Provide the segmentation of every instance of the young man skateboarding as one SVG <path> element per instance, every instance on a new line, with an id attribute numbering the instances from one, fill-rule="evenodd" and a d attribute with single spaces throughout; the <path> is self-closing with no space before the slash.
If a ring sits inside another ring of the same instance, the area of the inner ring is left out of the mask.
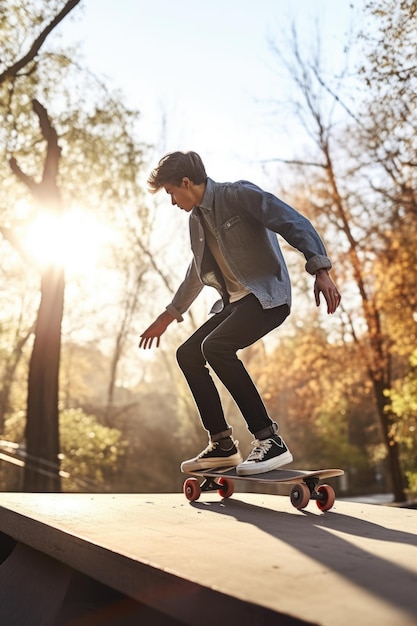
<path id="1" fill-rule="evenodd" d="M 342 299 L 328 272 L 331 265 L 320 237 L 309 221 L 294 209 L 273 195 L 246 181 L 231 183 L 218 183 L 207 177 L 203 162 L 196 152 L 174 152 L 163 157 L 148 179 L 149 190 L 154 193 L 163 188 L 170 195 L 172 204 L 189 213 L 192 259 L 184 279 L 166 310 L 141 334 L 139 347 L 151 348 L 154 342 L 159 346 L 160 338 L 173 320 L 184 321 L 182 317 L 206 284 L 216 288 L 222 298 L 212 308 L 213 315 L 177 350 L 177 361 L 186 378 L 200 415 L 202 423 L 209 435 L 209 445 L 194 458 L 183 462 L 181 468 L 183 472 L 237 465 L 238 475 L 256 474 L 272 470 L 292 462 L 293 457 L 278 431 L 278 424 L 272 421 L 252 380 L 236 353 L 255 342 L 283 323 L 291 309 L 291 289 L 289 276 L 276 233 L 305 256 L 307 272 L 315 276 L 314 290 L 316 305 L 320 304 L 320 292 L 325 297 L 328 313 L 334 313 Z M 212 369 L 233 397 L 254 437 L 253 448 L 248 458 L 244 461 L 232 436 L 232 429 L 224 415 L 219 395 L 207 365 Z"/>

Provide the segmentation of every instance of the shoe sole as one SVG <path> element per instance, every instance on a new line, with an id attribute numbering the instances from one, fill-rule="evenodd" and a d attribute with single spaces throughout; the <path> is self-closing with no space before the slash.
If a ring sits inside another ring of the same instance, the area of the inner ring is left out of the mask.
<path id="1" fill-rule="evenodd" d="M 241 476 L 259 474 L 268 472 L 279 468 L 292 462 L 294 458 L 290 452 L 286 452 L 275 458 L 267 461 L 258 463 L 254 462 L 248 463 L 245 462 L 237 467 L 236 470 L 237 475 Z"/>

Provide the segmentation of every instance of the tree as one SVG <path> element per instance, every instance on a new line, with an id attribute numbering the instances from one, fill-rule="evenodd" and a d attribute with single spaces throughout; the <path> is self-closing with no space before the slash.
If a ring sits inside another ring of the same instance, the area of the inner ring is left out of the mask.
<path id="1" fill-rule="evenodd" d="M 0 85 L 7 82 L 11 84 L 22 71 L 26 69 L 29 64 L 34 61 L 38 54 L 47 37 L 74 8 L 79 4 L 80 0 L 68 0 L 49 23 L 43 25 L 41 30 L 31 44 L 28 51 L 18 58 L 14 58 L 12 62 L 4 67 L 0 75 Z M 22 14 L 32 14 L 33 23 L 38 22 L 43 22 L 44 18 L 42 12 L 37 15 L 36 7 L 27 2 L 23 4 L 17 3 L 8 7 L 9 15 L 4 12 L 3 19 L 11 18 L 19 22 Z M 50 10 L 54 11 L 55 7 L 50 5 Z M 1 23 L 1 31 L 5 26 Z M 48 3 L 51 5 L 57 4 L 55 3 Z"/>
<path id="2" fill-rule="evenodd" d="M 0 171 L 0 177 L 4 193 L 0 210 L 0 228 L 4 239 L 21 253 L 20 260 L 7 256 L 15 266 L 28 260 L 21 238 L 21 230 L 41 213 L 65 215 L 70 204 L 78 201 L 87 210 L 104 213 L 120 236 L 108 256 L 109 272 L 123 272 L 123 236 L 128 231 L 128 222 L 140 223 L 144 248 L 148 232 L 147 209 L 143 205 L 140 177 L 144 148 L 136 137 L 137 112 L 128 110 L 117 93 L 112 94 L 103 83 L 82 71 L 72 62 L 71 53 L 42 51 L 46 37 L 79 2 L 53 2 L 44 3 L 15 0 L 9 4 L 0 24 L 5 43 L 0 71 L 0 113 L 3 123 L 0 129 L 2 158 L 9 161 L 15 176 L 22 183 L 23 193 L 4 169 Z M 59 490 L 58 372 L 60 357 L 64 286 L 64 269 L 54 259 L 41 269 L 41 298 L 35 328 L 35 340 L 29 365 L 27 423 L 28 465 L 24 487 L 31 490 Z M 8 411 L 13 411 L 7 402 L 10 392 L 14 361 L 10 358 L 9 376 L 3 389 L 4 405 Z M 55 477 L 47 476 L 35 467 L 43 459 L 53 464 Z M 40 137 L 29 108 L 32 101 L 43 133 Z M 143 255 L 136 255 L 138 281 L 144 272 Z M 43 166 L 43 176 L 39 184 L 29 173 Z M 20 200 L 25 200 L 26 214 L 20 218 L 16 209 Z M 44 164 L 40 138 L 47 142 L 47 154 Z M 128 310 L 131 316 L 139 303 L 136 297 Z M 26 323 L 27 332 L 22 332 L 23 337 L 29 337 L 33 321 Z M 63 321 L 68 328 L 71 314 L 70 307 Z M 78 304 L 78 310 L 74 307 L 73 319 L 79 317 L 82 304 Z M 37 272 L 32 258 L 27 273 Z M 40 104 L 42 100 L 48 102 L 48 111 Z M 116 309 L 117 301 L 112 293 L 112 306 Z M 36 195 L 37 207 L 32 206 L 31 199 Z M 116 296 L 122 299 L 126 296 L 121 290 Z M 106 326 L 113 327 L 112 321 L 106 318 Z M 20 49 L 29 51 L 20 56 Z"/>
<path id="3" fill-rule="evenodd" d="M 18 323 L 16 331 L 13 335 L 13 343 L 11 349 L 5 349 L 2 361 L 3 366 L 2 379 L 2 386 L 0 390 L 0 432 L 4 432 L 5 420 L 11 409 L 11 394 L 13 382 L 16 376 L 17 369 L 21 360 L 23 353 L 23 349 L 34 331 L 34 326 L 30 327 L 28 331 L 21 328 L 20 323 Z M 20 317 L 19 322 L 22 321 Z"/>
<path id="4" fill-rule="evenodd" d="M 417 461 L 416 457 L 417 439 L 417 350 L 414 350 L 409 360 L 409 370 L 405 376 L 401 381 L 397 381 L 391 390 L 387 391 L 388 401 L 387 410 L 396 416 L 396 420 L 392 425 L 393 435 L 403 448 L 404 452 L 403 454 L 404 464 L 410 492 L 417 495 Z"/>
<path id="5" fill-rule="evenodd" d="M 407 241 L 407 232 L 415 232 L 415 203 L 411 190 L 417 187 L 410 185 L 413 164 L 410 149 L 405 153 L 404 148 L 414 135 L 407 127 L 406 114 L 408 97 L 414 99 L 416 94 L 406 94 L 404 84 L 394 93 L 392 84 L 388 87 L 392 95 L 388 101 L 382 97 L 381 90 L 373 90 L 374 80 L 368 80 L 362 107 L 358 101 L 348 105 L 341 95 L 353 87 L 341 74 L 338 83 L 339 92 L 323 78 L 319 51 L 303 56 L 294 30 L 292 44 L 292 61 L 276 46 L 275 51 L 299 90 L 293 105 L 311 143 L 310 154 L 286 162 L 297 168 L 298 173 L 305 181 L 305 188 L 295 202 L 314 218 L 315 223 L 322 227 L 326 240 L 338 242 L 330 251 L 335 263 L 338 280 L 343 282 L 348 297 L 344 304 L 345 329 L 350 328 L 350 339 L 356 344 L 372 385 L 381 434 L 387 453 L 395 500 L 405 500 L 404 479 L 400 461 L 400 449 L 393 430 L 395 419 L 387 404 L 387 390 L 392 389 L 394 358 L 399 349 L 389 332 L 396 314 L 382 295 L 388 289 L 409 293 L 414 274 L 412 263 L 414 252 Z M 395 32 L 397 37 L 404 37 L 416 31 L 414 3 L 402 3 L 376 2 L 370 3 L 376 16 L 381 5 L 392 16 L 402 14 Z M 388 32 L 384 27 L 373 57 L 376 65 L 381 65 L 381 51 L 378 46 L 384 47 L 384 59 L 398 59 L 398 48 L 386 46 Z M 406 318 L 413 327 L 414 296 L 410 293 L 409 297 L 401 299 L 401 305 L 406 307 Z M 387 118 L 390 128 L 398 127 L 395 137 L 402 137 L 401 141 L 386 139 Z M 387 288 L 387 273 L 378 272 L 389 265 L 394 282 Z M 402 31 L 399 24 L 408 19 L 415 24 Z M 408 269 L 398 281 L 398 272 L 406 264 Z M 406 50 L 411 51 L 411 42 L 403 42 Z M 399 154 L 408 155 L 402 163 Z M 386 289 L 380 289 L 384 280 Z"/>
<path id="6" fill-rule="evenodd" d="M 365 31 L 361 36 L 366 53 L 365 60 L 360 68 L 360 74 L 367 87 L 360 110 L 361 125 L 356 129 L 357 145 L 366 145 L 366 161 L 358 150 L 355 156 L 366 170 L 372 167 L 372 191 L 375 199 L 371 209 L 379 211 L 380 221 L 378 232 L 382 241 L 381 252 L 375 265 L 375 276 L 388 334 L 392 337 L 392 347 L 397 372 L 400 361 L 406 367 L 413 339 L 416 335 L 416 318 L 417 298 L 415 289 L 416 271 L 416 259 L 415 240 L 417 233 L 417 173 L 415 129 L 417 122 L 417 67 L 413 48 L 417 18 L 417 5 L 415 1 L 394 2 L 390 0 L 380 0 L 366 3 L 367 13 L 376 21 L 377 27 L 371 38 Z"/>
<path id="7" fill-rule="evenodd" d="M 281 333 L 278 347 L 269 354 L 267 362 L 260 363 L 256 368 L 256 376 L 269 412 L 278 423 L 299 465 L 303 467 L 346 467 L 352 492 L 357 491 L 371 480 L 365 477 L 369 470 L 367 451 L 375 442 L 369 429 L 372 413 L 366 403 L 366 395 L 363 391 L 363 372 L 356 364 L 354 347 L 328 341 L 328 337 L 315 318 L 304 321 L 302 332 Z M 361 485 L 358 484 L 356 476 L 360 470 Z"/>
<path id="8" fill-rule="evenodd" d="M 127 446 L 127 442 L 123 440 L 121 432 L 116 429 L 103 426 L 94 415 L 88 415 L 80 409 L 71 409 L 62 412 L 60 416 L 60 425 L 62 445 L 62 472 L 65 478 L 65 490 L 74 492 L 85 491 L 111 491 L 114 482 L 120 469 L 120 464 Z"/>
<path id="9" fill-rule="evenodd" d="M 59 369 L 61 342 L 61 327 L 63 312 L 65 283 L 64 268 L 52 262 L 41 270 L 41 296 L 34 333 L 35 337 L 29 368 L 26 439 L 27 452 L 32 462 L 25 465 L 24 490 L 33 492 L 38 491 L 60 491 L 59 460 L 58 392 L 59 386 Z M 41 181 L 37 183 L 21 170 L 15 158 L 11 159 L 11 168 L 19 179 L 31 190 L 41 210 L 49 212 L 60 217 L 62 210 L 61 195 L 57 183 L 60 156 L 61 152 L 56 131 L 52 125 L 45 108 L 37 101 L 33 100 L 33 108 L 39 119 L 42 134 L 47 143 L 46 157 Z M 46 461 L 57 470 L 46 474 L 39 471 Z"/>
<path id="10" fill-rule="evenodd" d="M 25 466 L 24 488 L 28 491 L 60 491 L 59 462 L 58 388 L 61 330 L 65 279 L 63 268 L 51 264 L 42 270 L 41 281 L 41 298 L 34 331 L 35 339 L 29 367 L 26 442 L 28 455 L 33 461 Z M 10 167 L 19 180 L 24 183 L 34 196 L 41 210 L 59 214 L 62 210 L 61 196 L 57 183 L 60 150 L 56 131 L 51 123 L 46 110 L 37 100 L 33 98 L 33 109 L 38 118 L 43 137 L 48 144 L 41 182 L 37 183 L 23 171 L 14 157 L 10 158 Z M 0 75 L 0 86 L 9 88 L 9 93 L 13 92 L 15 82 L 24 69 L 33 62 L 46 38 L 68 13 L 78 4 L 79 0 L 70 0 L 44 28 L 34 40 L 27 53 L 4 68 Z M 15 232 L 2 226 L 2 235 L 13 243 L 15 242 Z M 52 464 L 53 471 L 49 473 L 42 473 L 41 468 L 45 462 Z M 10 389 L 10 377 L 4 390 Z M 12 367 L 8 373 L 14 372 Z"/>
<path id="11" fill-rule="evenodd" d="M 60 411 L 61 470 L 60 474 L 65 491 L 76 492 L 93 491 L 91 492 L 111 491 L 119 477 L 121 465 L 127 446 L 120 431 L 114 428 L 108 428 L 100 424 L 96 416 L 87 414 L 79 408 Z M 20 442 L 24 440 L 25 421 L 24 416 L 20 415 L 8 421 L 5 433 L 7 441 L 0 441 L 3 460 L 8 462 L 0 480 L 1 490 L 21 491 L 19 477 L 20 471 L 25 471 L 25 466 L 39 460 L 30 456 L 23 445 L 8 442 Z M 56 474 L 56 463 L 44 462 L 37 471 L 45 476 Z"/>
<path id="12" fill-rule="evenodd" d="M 404 376 L 404 365 L 413 348 L 409 338 L 416 336 L 416 312 L 417 301 L 415 290 L 416 266 L 415 237 L 417 233 L 417 164 L 415 158 L 415 127 L 416 123 L 417 85 L 415 56 L 412 50 L 417 26 L 417 3 L 406 1 L 398 3 L 391 0 L 380 0 L 366 3 L 367 14 L 377 22 L 377 30 L 371 38 L 367 33 L 362 33 L 366 53 L 361 73 L 367 87 L 359 114 L 361 123 L 357 128 L 358 145 L 366 146 L 366 161 L 362 150 L 355 153 L 364 168 L 372 166 L 371 187 L 374 198 L 370 206 L 383 217 L 378 230 L 379 242 L 374 269 L 376 302 L 381 314 L 382 331 L 385 335 L 385 348 L 387 356 L 385 387 L 379 386 L 381 421 L 385 430 L 384 434 L 389 456 L 395 491 L 398 499 L 401 474 L 398 457 L 402 440 L 396 435 L 398 418 L 387 399 L 398 378 Z"/>

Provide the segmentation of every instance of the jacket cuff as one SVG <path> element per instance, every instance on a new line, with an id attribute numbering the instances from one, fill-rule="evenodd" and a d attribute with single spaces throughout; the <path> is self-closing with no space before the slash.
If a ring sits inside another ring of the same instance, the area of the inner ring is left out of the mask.
<path id="1" fill-rule="evenodd" d="M 312 275 L 314 275 L 318 270 L 322 269 L 326 269 L 330 270 L 332 268 L 332 264 L 329 258 L 323 255 L 315 255 L 308 260 L 305 266 L 306 271 Z"/>
<path id="2" fill-rule="evenodd" d="M 181 322 L 185 319 L 183 317 L 175 307 L 171 304 L 169 304 L 166 308 L 166 310 L 178 321 L 176 322 Z"/>

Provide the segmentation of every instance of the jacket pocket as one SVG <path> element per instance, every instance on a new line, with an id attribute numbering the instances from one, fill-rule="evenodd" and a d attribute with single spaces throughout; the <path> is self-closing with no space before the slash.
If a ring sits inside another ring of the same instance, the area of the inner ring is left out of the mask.
<path id="1" fill-rule="evenodd" d="M 222 233 L 225 241 L 231 246 L 240 246 L 248 244 L 252 238 L 249 225 L 242 219 L 240 215 L 235 215 L 230 217 L 224 222 L 222 224 Z"/>

